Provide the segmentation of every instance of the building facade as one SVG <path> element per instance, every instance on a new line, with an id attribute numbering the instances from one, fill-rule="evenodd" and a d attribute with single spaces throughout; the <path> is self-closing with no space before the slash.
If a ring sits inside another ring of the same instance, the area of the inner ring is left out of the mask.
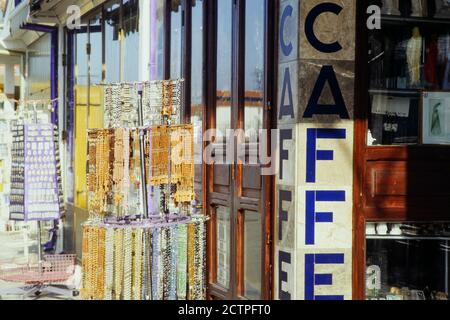
<path id="1" fill-rule="evenodd" d="M 201 137 L 210 129 L 214 129 L 215 163 L 196 165 L 196 193 L 204 213 L 211 217 L 208 229 L 208 294 L 211 299 L 249 299 L 312 300 L 438 298 L 448 297 L 450 196 L 450 95 L 449 91 L 450 9 L 444 0 L 379 1 L 331 0 L 159 0 L 53 1 L 7 1 L 1 42 L 8 52 L 18 52 L 22 77 L 21 97 L 43 96 L 53 101 L 50 119 L 59 125 L 62 144 L 65 194 L 67 205 L 65 243 L 67 249 L 81 253 L 81 223 L 87 218 L 86 183 L 86 129 L 103 127 L 102 84 L 176 78 L 185 78 L 183 120 L 194 124 L 199 157 L 210 144 Z M 240 162 L 230 164 L 219 160 L 227 156 L 228 128 L 243 132 L 247 158 L 276 144 L 271 162 L 256 165 Z M 264 175 L 260 168 L 274 165 L 276 174 Z M 266 130 L 268 139 L 257 138 L 260 130 Z"/>

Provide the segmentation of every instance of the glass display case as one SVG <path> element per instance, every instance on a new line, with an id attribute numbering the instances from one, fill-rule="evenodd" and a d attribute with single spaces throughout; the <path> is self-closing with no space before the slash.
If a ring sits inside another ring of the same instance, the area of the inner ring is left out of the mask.
<path id="1" fill-rule="evenodd" d="M 432 144 L 450 144 L 450 127 L 446 133 L 445 121 L 450 121 L 450 13 L 446 11 L 449 6 L 445 0 L 382 0 L 370 2 L 382 8 L 381 29 L 369 30 L 368 41 L 369 121 L 367 142 L 369 146 L 401 145 L 422 144 L 423 113 L 422 108 L 425 91 L 441 92 L 443 103 L 436 110 L 436 117 L 429 119 L 429 126 L 440 129 L 439 134 L 446 138 L 431 140 L 440 142 Z"/>
<path id="2" fill-rule="evenodd" d="M 366 299 L 371 300 L 449 300 L 449 275 L 450 223 L 366 223 Z"/>

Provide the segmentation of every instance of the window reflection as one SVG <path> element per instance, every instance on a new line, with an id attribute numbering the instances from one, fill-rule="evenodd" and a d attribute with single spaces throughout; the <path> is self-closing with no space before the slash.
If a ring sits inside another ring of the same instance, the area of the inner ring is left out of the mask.
<path id="1" fill-rule="evenodd" d="M 450 250 L 450 224 L 444 223 L 368 223 L 366 227 L 366 243 L 367 247 L 366 266 L 366 297 L 370 300 L 448 300 L 450 282 L 449 278 L 450 264 L 449 254 Z"/>
<path id="2" fill-rule="evenodd" d="M 191 122 L 194 126 L 195 144 L 195 156 L 197 165 L 195 167 L 195 189 L 197 201 L 201 202 L 203 192 L 202 183 L 203 179 L 202 174 L 202 159 L 203 109 L 204 102 L 203 99 L 203 20 L 203 0 L 198 0 L 196 1 L 192 1 L 192 36 L 191 69 Z"/>
<path id="3" fill-rule="evenodd" d="M 172 0 L 171 3 L 171 51 L 170 58 L 171 56 L 170 65 L 170 76 L 172 79 L 181 78 L 181 66 L 182 56 L 181 52 L 182 36 L 182 8 L 180 0 Z"/>
<path id="4" fill-rule="evenodd" d="M 216 241 L 217 267 L 217 278 L 216 280 L 218 284 L 228 289 L 230 284 L 230 209 L 226 207 L 220 206 L 216 208 L 216 219 L 217 237 Z"/>
<path id="5" fill-rule="evenodd" d="M 51 42 L 49 34 L 45 35 L 39 40 L 32 44 L 28 50 L 28 61 L 29 65 L 28 70 L 28 80 L 29 84 L 28 91 L 28 95 L 29 99 L 50 99 L 50 48 Z"/>
<path id="6" fill-rule="evenodd" d="M 106 80 L 107 83 L 113 83 L 120 82 L 120 12 L 120 1 L 115 1 L 108 4 L 105 9 L 105 50 Z"/>
<path id="7" fill-rule="evenodd" d="M 89 64 L 89 77 L 91 85 L 96 85 L 100 83 L 103 79 L 102 78 L 102 34 L 101 13 L 94 18 L 95 19 L 90 20 L 88 31 L 89 43 L 90 47 Z"/>
<path id="8" fill-rule="evenodd" d="M 75 65 L 76 69 L 75 80 L 77 86 L 87 86 L 88 82 L 88 61 L 86 53 L 86 46 L 88 42 L 87 27 L 84 27 L 84 31 L 82 27 L 79 31 L 75 31 Z"/>
<path id="9" fill-rule="evenodd" d="M 139 0 L 127 0 L 123 2 L 123 31 L 124 39 L 123 43 L 124 53 L 124 60 L 123 81 L 128 82 L 139 80 L 139 52 L 140 48 L 139 43 Z"/>
<path id="10" fill-rule="evenodd" d="M 257 141 L 258 133 L 263 125 L 264 72 L 264 7 L 261 3 L 261 0 L 246 0 L 246 19 L 245 48 L 245 128 L 247 137 L 253 141 Z"/>
<path id="11" fill-rule="evenodd" d="M 244 261 L 244 295 L 246 298 L 256 300 L 261 299 L 261 290 L 262 286 L 261 279 L 262 275 L 261 271 L 262 259 L 261 253 L 262 249 L 262 219 L 261 214 L 249 211 L 245 211 L 244 222 L 244 253 L 243 257 Z"/>
<path id="12" fill-rule="evenodd" d="M 164 1 L 152 0 L 151 3 L 151 37 L 152 41 L 150 43 L 151 48 L 150 55 L 150 79 L 155 80 L 162 80 L 164 77 L 164 35 L 165 3 Z"/>
<path id="13" fill-rule="evenodd" d="M 222 0 L 217 3 L 218 8 L 217 37 L 217 84 L 216 117 L 217 138 L 224 137 L 226 134 L 226 130 L 231 129 L 231 92 L 232 80 L 231 76 L 232 64 L 232 14 L 233 2 L 230 0 Z"/>

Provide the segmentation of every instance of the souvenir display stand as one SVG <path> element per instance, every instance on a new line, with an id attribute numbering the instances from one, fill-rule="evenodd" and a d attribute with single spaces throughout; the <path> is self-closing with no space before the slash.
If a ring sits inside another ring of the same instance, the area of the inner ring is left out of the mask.
<path id="1" fill-rule="evenodd" d="M 192 203 L 194 199 L 194 150 L 192 125 L 179 125 L 182 96 L 182 80 L 170 80 L 129 84 L 123 83 L 104 86 L 105 129 L 90 130 L 88 134 L 88 192 L 89 220 L 85 223 L 83 231 L 83 283 L 81 294 L 83 299 L 100 300 L 198 300 L 206 298 L 205 258 L 206 240 L 205 216 L 197 215 Z"/>
<path id="2" fill-rule="evenodd" d="M 9 228 L 7 225 L 9 213 L 9 203 L 10 181 L 11 154 L 12 138 L 10 128 L 11 122 L 14 118 L 14 111 L 11 104 L 3 101 L 3 107 L 0 111 L 0 232 L 6 232 Z"/>
<path id="3" fill-rule="evenodd" d="M 51 221 L 59 219 L 63 211 L 62 185 L 61 181 L 58 142 L 58 132 L 55 125 L 46 123 L 40 123 L 36 106 L 37 102 L 31 102 L 34 114 L 31 122 L 27 118 L 18 119 L 11 127 L 13 136 L 12 147 L 10 206 L 10 220 L 24 222 L 37 221 L 37 241 L 38 261 L 34 263 L 29 261 L 21 265 L 13 264 L 1 265 L 0 270 L 0 280 L 24 284 L 25 287 L 0 291 L 0 295 L 5 294 L 39 295 L 43 293 L 53 293 L 70 297 L 73 293 L 71 289 L 63 289 L 54 285 L 65 281 L 72 276 L 75 270 L 75 255 L 49 255 L 43 256 L 41 237 L 41 221 Z M 20 110 L 23 116 L 24 111 Z"/>

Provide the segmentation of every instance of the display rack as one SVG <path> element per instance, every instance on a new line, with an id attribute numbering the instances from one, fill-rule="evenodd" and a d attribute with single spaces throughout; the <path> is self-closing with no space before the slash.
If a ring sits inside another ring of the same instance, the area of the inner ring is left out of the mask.
<path id="1" fill-rule="evenodd" d="M 4 102 L 1 110 L 0 111 L 0 231 L 7 231 L 8 228 L 7 224 L 9 213 L 9 204 L 10 182 L 10 178 L 11 174 L 10 170 L 11 164 L 11 155 L 12 137 L 10 129 L 11 122 L 14 118 L 14 111 L 12 106 L 8 103 Z"/>
<path id="2" fill-rule="evenodd" d="M 89 220 L 83 225 L 83 287 L 81 294 L 84 299 L 99 300 L 146 300 L 205 299 L 206 291 L 205 265 L 206 221 L 204 215 L 198 215 L 191 203 L 194 197 L 193 131 L 191 125 L 181 125 L 180 120 L 182 80 L 168 80 L 136 83 L 104 84 L 105 129 L 89 130 L 88 157 Z M 133 198 L 129 195 L 130 186 L 139 183 L 141 204 L 138 212 L 132 212 L 135 205 L 126 202 Z M 139 178 L 132 175 L 139 157 Z"/>
<path id="3" fill-rule="evenodd" d="M 43 251 L 41 238 L 42 232 L 41 221 L 53 221 L 60 218 L 63 211 L 62 184 L 60 172 L 57 128 L 52 124 L 39 123 L 37 107 L 37 102 L 29 101 L 26 106 L 32 105 L 31 117 L 27 114 L 29 110 L 18 109 L 21 115 L 12 127 L 13 136 L 12 147 L 10 210 L 10 219 L 14 221 L 37 221 L 37 244 L 38 258 L 36 263 L 16 264 L 3 264 L 0 268 L 0 279 L 7 282 L 20 283 L 24 287 L 0 290 L 0 295 L 11 294 L 20 294 L 24 297 L 31 295 L 39 295 L 43 293 L 53 293 L 67 296 L 76 295 L 76 290 L 66 289 L 54 285 L 66 280 L 75 273 L 75 255 L 43 255 Z"/>

